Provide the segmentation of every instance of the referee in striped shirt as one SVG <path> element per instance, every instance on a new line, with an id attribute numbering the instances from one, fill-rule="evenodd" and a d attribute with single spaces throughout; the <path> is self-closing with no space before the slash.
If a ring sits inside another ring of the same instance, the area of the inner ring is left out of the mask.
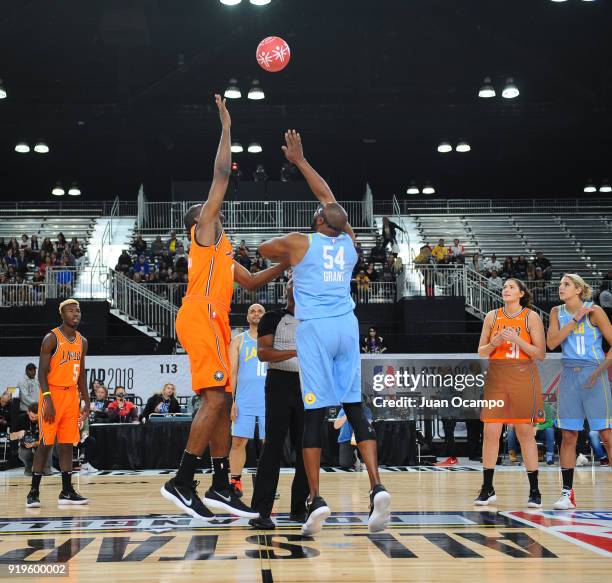
<path id="1" fill-rule="evenodd" d="M 305 506 L 309 491 L 302 455 L 302 444 L 304 420 L 304 409 L 300 385 L 299 370 L 295 341 L 295 335 L 299 321 L 294 316 L 294 307 L 293 286 L 291 278 L 286 286 L 287 304 L 285 309 L 266 312 L 260 321 L 258 327 L 258 357 L 261 362 L 268 362 L 265 390 L 266 425 L 265 429 L 266 439 L 259 462 L 251 506 L 253 510 L 259 512 L 260 517 L 249 521 L 250 526 L 263 530 L 275 529 L 275 524 L 270 517 L 278 484 L 283 447 L 288 430 L 295 456 L 295 472 L 291 492 L 291 509 L 290 522 L 304 523 L 305 519 Z"/>

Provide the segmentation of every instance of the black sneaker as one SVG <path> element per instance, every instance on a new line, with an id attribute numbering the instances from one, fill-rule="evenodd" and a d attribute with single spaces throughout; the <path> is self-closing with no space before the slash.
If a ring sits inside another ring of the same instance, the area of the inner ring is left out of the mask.
<path id="1" fill-rule="evenodd" d="M 83 505 L 88 504 L 89 500 L 81 495 L 73 488 L 69 490 L 60 492 L 58 500 L 58 505 Z"/>
<path id="2" fill-rule="evenodd" d="M 223 490 L 219 492 L 211 487 L 204 495 L 204 502 L 210 507 L 216 510 L 224 511 L 236 516 L 252 519 L 259 518 L 259 513 L 254 511 L 240 500 L 235 494 L 233 489 L 229 488 Z"/>
<path id="3" fill-rule="evenodd" d="M 199 482 L 193 481 L 189 486 L 177 485 L 176 478 L 172 478 L 163 485 L 160 491 L 163 497 L 174 504 L 183 511 L 194 518 L 204 521 L 210 521 L 214 519 L 214 515 L 202 502 L 197 492 L 197 486 Z"/>
<path id="4" fill-rule="evenodd" d="M 496 494 L 494 489 L 487 490 L 483 484 L 480 492 L 478 496 L 474 501 L 474 504 L 480 506 L 485 506 L 491 503 L 496 501 Z"/>
<path id="5" fill-rule="evenodd" d="M 276 525 L 269 517 L 261 517 L 249 520 L 249 525 L 259 530 L 274 530 Z"/>
<path id="6" fill-rule="evenodd" d="M 368 530 L 372 533 L 379 532 L 385 529 L 388 525 L 390 518 L 390 513 L 389 509 L 391 501 L 391 497 L 382 484 L 377 484 L 371 492 L 370 495 L 370 507 L 368 523 Z"/>
<path id="7" fill-rule="evenodd" d="M 530 490 L 527 506 L 530 508 L 542 508 L 541 494 L 538 489 Z"/>
<path id="8" fill-rule="evenodd" d="M 297 512 L 291 512 L 288 518 L 289 522 L 302 524 L 306 522 L 307 516 L 305 511 L 301 511 Z"/>
<path id="9" fill-rule="evenodd" d="M 41 507 L 39 496 L 39 490 L 35 489 L 31 489 L 27 496 L 26 505 L 27 508 L 37 508 Z"/>
<path id="10" fill-rule="evenodd" d="M 316 495 L 309 504 L 307 502 L 306 515 L 306 519 L 301 530 L 302 534 L 306 536 L 311 536 L 321 531 L 323 522 L 331 515 L 331 511 L 322 497 Z"/>

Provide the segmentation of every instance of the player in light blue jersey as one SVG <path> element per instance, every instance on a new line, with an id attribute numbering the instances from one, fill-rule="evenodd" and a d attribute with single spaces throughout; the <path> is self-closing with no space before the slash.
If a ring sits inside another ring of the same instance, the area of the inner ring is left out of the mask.
<path id="1" fill-rule="evenodd" d="M 300 379 L 305 410 L 303 455 L 310 491 L 306 521 L 302 528 L 303 535 L 312 535 L 320 531 L 323 523 L 331 511 L 319 493 L 321 430 L 329 406 L 342 405 L 354 432 L 361 456 L 367 468 L 371 486 L 369 526 L 370 533 L 386 529 L 389 519 L 390 496 L 380 482 L 378 471 L 376 434 L 364 414 L 361 399 L 361 378 L 358 322 L 353 312 L 354 304 L 350 294 L 350 279 L 358 257 L 354 247 L 355 238 L 345 210 L 336 200 L 328 185 L 304 158 L 300 136 L 294 129 L 285 133 L 286 145 L 283 150 L 288 160 L 301 171 L 320 204 L 313 217 L 311 234 L 294 233 L 262 243 L 259 248 L 260 255 L 276 261 L 289 262 L 293 267 L 293 278 L 296 318 L 300 321 L 296 335 L 296 345 L 300 367 Z"/>
<path id="2" fill-rule="evenodd" d="M 249 330 L 237 335 L 232 339 L 229 350 L 232 369 L 231 381 L 234 400 L 231 409 L 232 431 L 232 442 L 229 459 L 230 465 L 231 484 L 237 496 L 241 497 L 243 492 L 241 478 L 246 458 L 246 447 L 248 440 L 254 437 L 255 425 L 258 425 L 259 437 L 262 441 L 265 437 L 265 393 L 264 389 L 267 369 L 266 363 L 260 362 L 257 355 L 257 327 L 265 312 L 264 306 L 256 303 L 249 307 L 247 313 L 247 321 L 249 325 Z"/>
<path id="3" fill-rule="evenodd" d="M 576 461 L 576 446 L 578 434 L 584 427 L 584 418 L 588 419 L 590 429 L 598 432 L 610 455 L 612 451 L 612 397 L 606 369 L 612 364 L 612 350 L 606 359 L 602 345 L 602 338 L 612 345 L 612 326 L 604 310 L 590 302 L 591 287 L 578 274 L 565 274 L 559 285 L 559 297 L 565 303 L 552 309 L 547 341 L 550 350 L 562 345 L 562 370 L 558 394 L 557 426 L 562 429 L 562 442 L 560 456 L 563 481 L 563 487 L 560 499 L 554 505 L 555 509 L 566 510 L 576 507 L 573 486 L 573 474 Z"/>

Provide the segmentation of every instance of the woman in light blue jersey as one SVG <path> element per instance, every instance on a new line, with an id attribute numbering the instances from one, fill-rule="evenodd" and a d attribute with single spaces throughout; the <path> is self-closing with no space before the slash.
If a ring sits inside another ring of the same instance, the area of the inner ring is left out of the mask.
<path id="1" fill-rule="evenodd" d="M 562 368 L 558 396 L 558 409 L 556 425 L 562 430 L 562 441 L 560 458 L 563 480 L 563 487 L 560 499 L 555 503 L 554 508 L 568 510 L 576 507 L 573 489 L 573 475 L 576 459 L 576 445 L 578 434 L 584 427 L 584 418 L 588 419 L 591 430 L 599 431 L 601 439 L 608 452 L 612 452 L 612 397 L 606 371 L 612 363 L 612 350 L 606 359 L 602 345 L 603 337 L 612 345 L 612 326 L 604 310 L 591 302 L 591 288 L 578 274 L 565 274 L 559 284 L 559 297 L 564 303 L 551 311 L 550 325 L 547 336 L 547 345 L 550 350 L 562 345 Z"/>

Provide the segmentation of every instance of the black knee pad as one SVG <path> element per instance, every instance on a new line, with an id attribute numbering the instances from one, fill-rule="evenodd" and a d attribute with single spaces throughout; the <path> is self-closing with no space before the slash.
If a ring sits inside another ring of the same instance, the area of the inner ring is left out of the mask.
<path id="1" fill-rule="evenodd" d="M 327 408 L 320 408 L 316 409 L 305 409 L 304 417 L 303 448 L 322 448 L 322 427 L 327 412 Z"/>
<path id="2" fill-rule="evenodd" d="M 362 403 L 358 402 L 356 403 L 343 403 L 342 405 L 346 414 L 348 423 L 352 426 L 355 437 L 355 441 L 359 443 L 363 441 L 376 439 L 376 434 L 374 428 L 365 416 Z"/>

